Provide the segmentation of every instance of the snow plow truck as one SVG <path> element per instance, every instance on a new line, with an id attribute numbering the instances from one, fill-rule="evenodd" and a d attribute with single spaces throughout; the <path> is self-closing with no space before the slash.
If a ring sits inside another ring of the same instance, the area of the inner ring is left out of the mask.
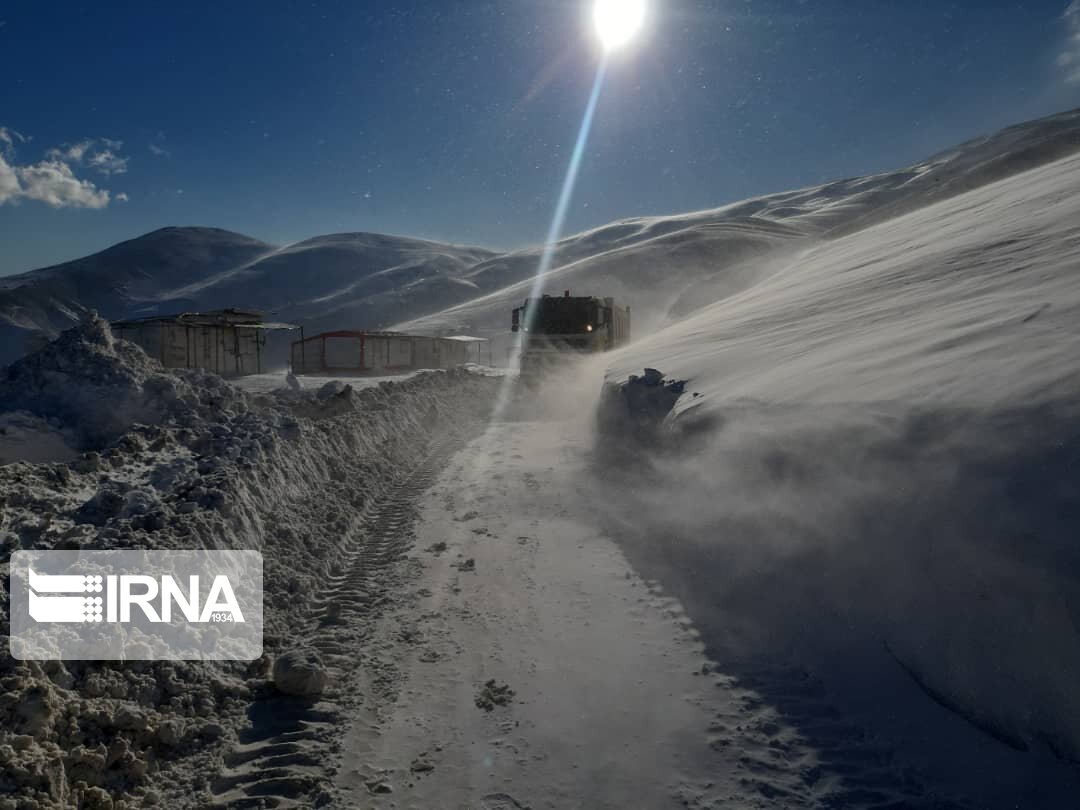
<path id="1" fill-rule="evenodd" d="M 609 351 L 625 345 L 630 341 L 631 327 L 630 307 L 616 306 L 613 298 L 585 297 L 572 297 L 567 290 L 562 297 L 544 295 L 540 298 L 530 298 L 512 313 L 512 332 L 522 334 L 520 360 L 521 378 L 526 381 L 535 380 L 546 371 L 568 360 L 583 355 Z"/>

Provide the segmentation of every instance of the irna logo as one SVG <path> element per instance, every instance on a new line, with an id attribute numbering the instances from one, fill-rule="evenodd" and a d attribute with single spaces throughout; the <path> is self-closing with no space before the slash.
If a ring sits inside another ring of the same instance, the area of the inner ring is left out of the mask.
<path id="1" fill-rule="evenodd" d="M 36 622 L 69 623 L 92 622 L 130 622 L 133 608 L 139 609 L 150 623 L 171 623 L 175 610 L 188 622 L 206 623 L 216 621 L 245 622 L 229 578 L 220 574 L 214 577 L 204 597 L 199 575 L 189 575 L 186 591 L 172 575 L 163 575 L 160 580 L 144 575 L 73 575 L 40 574 L 29 568 L 29 614 Z"/>
<path id="2" fill-rule="evenodd" d="M 160 552 L 114 551 L 14 552 L 10 565 L 11 653 L 21 660 L 252 660 L 262 655 L 262 556 L 256 551 L 198 551 Z"/>

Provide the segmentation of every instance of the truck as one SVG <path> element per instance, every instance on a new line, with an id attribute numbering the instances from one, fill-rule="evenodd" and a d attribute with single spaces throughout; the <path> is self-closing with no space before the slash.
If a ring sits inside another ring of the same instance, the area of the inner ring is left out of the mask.
<path id="1" fill-rule="evenodd" d="M 569 290 L 562 297 L 545 295 L 539 298 L 530 298 L 512 313 L 512 332 L 521 334 L 520 348 L 521 374 L 524 379 L 534 379 L 546 369 L 578 356 L 610 351 L 629 343 L 631 332 L 631 316 L 629 307 L 617 306 L 611 297 L 572 297 Z"/>

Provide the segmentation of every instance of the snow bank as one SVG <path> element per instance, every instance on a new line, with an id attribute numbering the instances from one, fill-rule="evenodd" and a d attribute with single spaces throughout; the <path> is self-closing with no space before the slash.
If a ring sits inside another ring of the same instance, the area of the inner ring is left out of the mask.
<path id="1" fill-rule="evenodd" d="M 689 384 L 668 423 L 689 433 L 640 480 L 605 470 L 619 485 L 605 490 L 610 520 L 620 525 L 635 560 L 658 571 L 687 604 L 721 661 L 773 657 L 810 663 L 868 712 L 904 714 L 906 703 L 895 694 L 878 692 L 865 661 L 878 655 L 903 668 L 925 694 L 1009 746 L 1080 761 L 1080 634 L 1080 563 L 1077 461 L 1080 457 L 1080 390 L 1075 363 L 1080 352 L 1080 158 L 1073 157 L 814 249 L 777 274 L 616 356 L 608 380 L 619 381 L 649 365 Z"/>
<path id="2" fill-rule="evenodd" d="M 298 643 L 292 630 L 307 598 L 342 559 L 346 540 L 357 528 L 366 506 L 394 487 L 425 454 L 434 434 L 451 443 L 478 431 L 499 381 L 465 372 L 431 373 L 361 391 L 339 383 L 331 390 L 251 396 L 212 376 L 198 373 L 169 374 L 132 345 L 113 340 L 106 324 L 93 319 L 7 371 L 1 402 L 61 425 L 87 449 L 72 464 L 13 464 L 0 468 L 0 552 L 5 563 L 15 549 L 176 548 L 247 548 L 264 553 L 266 656 L 251 666 L 180 663 L 22 663 L 0 656 L 0 796 L 16 797 L 21 807 L 106 806 L 109 799 L 125 800 L 129 807 L 160 800 L 170 806 L 205 806 L 208 775 L 219 770 L 221 752 L 243 722 L 251 695 L 270 689 L 271 661 Z M 6 589 L 1 611 L 7 618 Z"/>
<path id="3" fill-rule="evenodd" d="M 134 344 L 114 339 L 107 322 L 93 313 L 80 327 L 64 332 L 55 342 L 4 369 L 0 378 L 0 412 L 26 411 L 48 419 L 68 435 L 73 446 L 81 450 L 98 449 L 120 437 L 134 424 L 159 425 L 164 423 L 195 424 L 215 415 L 243 413 L 250 407 L 246 396 L 216 376 L 196 371 L 169 373 Z"/>
<path id="4" fill-rule="evenodd" d="M 78 453 L 69 445 L 64 432 L 47 421 L 26 411 L 14 411 L 0 414 L 0 465 L 21 461 L 41 463 L 69 461 L 74 459 Z"/>

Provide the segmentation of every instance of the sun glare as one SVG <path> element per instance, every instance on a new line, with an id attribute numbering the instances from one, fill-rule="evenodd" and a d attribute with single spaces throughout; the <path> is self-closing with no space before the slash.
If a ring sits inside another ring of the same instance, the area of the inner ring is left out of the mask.
<path id="1" fill-rule="evenodd" d="M 593 15 L 594 22 L 598 36 L 607 51 L 611 51 L 627 43 L 638 32 L 644 21 L 646 9 L 646 0 L 595 0 Z"/>

